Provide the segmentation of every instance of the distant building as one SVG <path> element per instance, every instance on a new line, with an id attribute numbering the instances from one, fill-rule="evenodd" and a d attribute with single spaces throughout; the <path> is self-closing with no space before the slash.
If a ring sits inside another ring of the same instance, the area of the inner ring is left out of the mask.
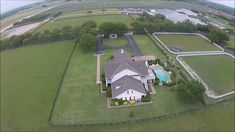
<path id="1" fill-rule="evenodd" d="M 185 14 L 179 13 L 177 11 L 168 9 L 159 9 L 157 10 L 155 11 L 157 12 L 152 11 L 146 12 L 149 14 L 153 16 L 157 15 L 155 14 L 160 14 L 165 16 L 166 18 L 166 19 L 170 20 L 175 23 L 180 22 L 186 21 L 187 20 L 191 21 L 194 25 L 199 24 L 203 25 L 207 25 L 207 24 L 196 18 L 189 17 L 189 16 Z"/>
<path id="2" fill-rule="evenodd" d="M 176 12 L 188 15 L 189 16 L 195 16 L 193 17 L 198 16 L 198 14 L 191 11 L 192 10 L 182 9 L 177 9 Z"/>

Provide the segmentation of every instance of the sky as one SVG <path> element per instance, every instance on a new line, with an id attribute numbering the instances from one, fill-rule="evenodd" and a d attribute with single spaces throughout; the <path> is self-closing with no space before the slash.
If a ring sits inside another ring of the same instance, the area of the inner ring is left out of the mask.
<path id="1" fill-rule="evenodd" d="M 40 0 L 0 0 L 1 2 L 1 14 L 7 11 L 20 7 L 31 4 L 37 2 L 42 1 Z"/>
<path id="2" fill-rule="evenodd" d="M 221 4 L 234 8 L 235 8 L 235 5 L 234 0 L 208 0 L 210 1 Z"/>

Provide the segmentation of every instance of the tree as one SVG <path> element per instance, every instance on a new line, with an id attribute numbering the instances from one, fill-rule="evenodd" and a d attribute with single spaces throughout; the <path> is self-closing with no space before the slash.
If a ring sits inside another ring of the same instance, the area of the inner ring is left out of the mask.
<path id="1" fill-rule="evenodd" d="M 106 35 L 107 36 L 111 33 L 117 33 L 117 35 L 122 35 L 128 31 L 128 29 L 126 25 L 122 23 L 118 22 L 119 23 L 109 22 L 106 22 L 102 23 L 99 27 L 99 31 Z"/>
<path id="2" fill-rule="evenodd" d="M 143 32 L 145 28 L 145 27 L 144 23 L 139 21 L 134 21 L 136 22 L 131 23 L 131 26 L 136 30 L 140 32 Z"/>
<path id="3" fill-rule="evenodd" d="M 62 35 L 66 38 L 72 35 L 72 27 L 68 25 L 64 26 L 63 26 L 61 30 Z"/>
<path id="4" fill-rule="evenodd" d="M 82 28 L 86 26 L 90 27 L 91 28 L 96 28 L 97 25 L 95 21 L 89 20 L 91 21 L 88 21 L 84 22 L 81 26 Z"/>
<path id="5" fill-rule="evenodd" d="M 75 26 L 72 30 L 73 36 L 78 37 L 80 35 L 81 29 L 80 25 Z"/>
<path id="6" fill-rule="evenodd" d="M 191 21 L 187 20 L 182 22 L 177 22 L 175 25 L 175 31 L 182 32 L 196 32 L 196 27 Z"/>
<path id="7" fill-rule="evenodd" d="M 179 84 L 179 86 L 177 88 L 178 95 L 181 101 L 185 103 L 196 103 L 203 100 L 204 88 L 202 84 L 196 81 L 191 81 L 193 82 L 186 82 L 185 84 L 183 83 Z"/>
<path id="8" fill-rule="evenodd" d="M 81 35 L 78 40 L 79 48 L 80 46 L 83 50 L 87 51 L 94 50 L 94 49 L 96 42 L 96 37 L 92 34 L 86 33 L 88 34 L 81 34 Z"/>
<path id="9" fill-rule="evenodd" d="M 207 36 L 212 42 L 219 43 L 223 43 L 225 41 L 229 41 L 229 37 L 224 31 L 220 29 L 212 28 L 213 29 L 209 29 L 209 34 L 208 32 Z"/>

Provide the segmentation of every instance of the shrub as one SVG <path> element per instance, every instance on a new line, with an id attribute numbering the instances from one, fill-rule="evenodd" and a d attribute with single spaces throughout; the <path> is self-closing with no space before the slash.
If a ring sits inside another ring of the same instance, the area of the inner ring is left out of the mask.
<path id="1" fill-rule="evenodd" d="M 188 79 L 185 74 L 181 71 L 179 71 L 179 73 L 185 81 L 188 81 Z"/>
<path id="2" fill-rule="evenodd" d="M 117 101 L 113 103 L 116 104 L 114 105 L 119 106 L 119 103 Z"/>
<path id="3" fill-rule="evenodd" d="M 160 81 L 158 78 L 157 78 L 154 83 L 154 85 L 157 85 L 155 86 L 159 85 Z"/>
<path id="4" fill-rule="evenodd" d="M 126 101 L 122 104 L 127 105 L 128 103 L 128 101 Z"/>
<path id="5" fill-rule="evenodd" d="M 185 103 L 196 103 L 203 100 L 203 95 L 205 90 L 202 84 L 196 81 L 190 81 L 192 82 L 188 82 L 184 84 L 180 84 L 177 88 L 178 95 L 181 101 Z"/>
<path id="6" fill-rule="evenodd" d="M 131 105 L 132 104 L 135 104 L 137 102 L 135 101 L 137 100 L 134 99 L 130 100 Z"/>
<path id="7" fill-rule="evenodd" d="M 111 87 L 108 87 L 107 90 L 107 97 L 112 97 Z"/>
<path id="8" fill-rule="evenodd" d="M 115 104 L 116 101 L 119 105 L 122 105 L 125 101 L 124 100 L 115 98 L 116 99 L 112 99 L 112 100 Z"/>
<path id="9" fill-rule="evenodd" d="M 151 97 L 150 94 L 145 95 L 147 96 L 142 96 L 141 101 L 144 102 L 150 102 L 151 101 Z"/>

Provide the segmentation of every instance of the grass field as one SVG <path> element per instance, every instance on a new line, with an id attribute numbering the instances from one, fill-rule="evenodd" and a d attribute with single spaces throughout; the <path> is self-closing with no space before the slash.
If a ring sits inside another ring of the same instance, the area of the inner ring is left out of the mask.
<path id="1" fill-rule="evenodd" d="M 179 48 L 183 51 L 203 51 L 207 50 L 212 51 L 216 50 L 216 51 L 220 50 L 219 48 L 214 45 L 211 44 L 207 41 L 201 37 L 196 35 L 177 35 L 174 34 L 170 35 L 157 35 L 157 36 L 169 49 L 174 48 Z"/>
<path id="2" fill-rule="evenodd" d="M 209 87 L 217 93 L 219 94 L 223 94 L 227 92 L 233 91 L 235 87 L 234 78 L 234 58 L 233 60 L 230 56 L 224 55 L 220 55 L 218 56 L 205 56 L 189 57 L 185 57 L 183 58 L 189 65 L 205 82 Z"/>
<path id="3" fill-rule="evenodd" d="M 99 15 L 114 14 L 120 14 L 120 12 L 115 8 L 105 8 L 107 9 L 102 10 L 104 9 L 100 9 L 84 10 L 75 11 L 69 12 L 65 12 L 63 13 L 58 17 L 55 19 L 57 20 L 70 18 L 77 17 L 85 16 L 94 15 Z M 91 11 L 91 13 L 88 13 L 88 11 Z"/>
<path id="4" fill-rule="evenodd" d="M 1 52 L 1 130 L 8 131 L 21 130 L 25 130 L 30 131 L 48 127 L 48 122 L 47 122 L 52 103 L 64 68 L 72 49 L 74 43 L 71 41 L 62 41 L 53 43 L 41 45 L 29 46 Z"/>
<path id="5" fill-rule="evenodd" d="M 121 37 L 114 39 L 104 39 L 104 45 L 113 46 L 121 46 L 129 44 L 127 43 L 129 42 L 125 39 L 127 38 Z"/>
<path id="6" fill-rule="evenodd" d="M 134 38 L 137 44 L 141 50 L 145 55 L 155 55 L 156 57 L 161 59 L 161 61 L 165 62 L 167 59 L 165 55 L 157 48 L 153 42 L 148 36 L 144 35 L 133 35 Z"/>
<path id="7" fill-rule="evenodd" d="M 132 20 L 129 16 L 123 15 L 103 15 L 101 16 L 89 16 L 81 17 L 70 19 L 59 20 L 52 22 L 50 22 L 46 24 L 37 30 L 38 31 L 44 31 L 45 29 L 52 30 L 56 28 L 60 28 L 67 25 L 74 26 L 81 24 L 89 20 L 92 20 L 96 22 L 98 27 L 101 23 L 106 22 L 121 22 L 125 24 L 129 27 L 131 27 L 130 25 L 132 21 Z"/>

